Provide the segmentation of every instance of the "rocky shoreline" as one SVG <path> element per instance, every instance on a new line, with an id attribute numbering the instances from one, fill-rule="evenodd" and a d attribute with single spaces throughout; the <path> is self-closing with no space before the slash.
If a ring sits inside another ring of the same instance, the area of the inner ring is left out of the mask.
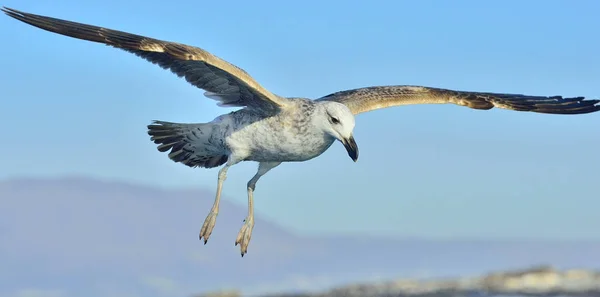
<path id="1" fill-rule="evenodd" d="M 325 292 L 306 294 L 280 294 L 266 295 L 260 297 L 365 297 L 448 297 L 467 296 L 471 297 L 484 296 L 575 296 L 600 297 L 600 271 L 581 269 L 558 270 L 550 266 L 540 266 L 527 269 L 511 271 L 495 272 L 478 277 L 470 277 L 447 279 L 433 279 L 429 280 L 405 279 L 367 284 L 357 284 L 339 287 Z M 199 295 L 195 297 L 233 297 L 244 296 L 241 292 L 231 291 L 230 292 L 212 293 Z"/>

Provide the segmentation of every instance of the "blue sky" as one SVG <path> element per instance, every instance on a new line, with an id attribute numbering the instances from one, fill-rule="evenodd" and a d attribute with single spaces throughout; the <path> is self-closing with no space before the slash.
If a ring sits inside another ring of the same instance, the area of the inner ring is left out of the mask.
<path id="1" fill-rule="evenodd" d="M 600 9 L 600 1 L 504 1 L 500 2 L 456 1 L 286 2 L 282 1 L 180 1 L 176 5 L 154 0 L 115 1 L 111 0 L 45 2 L 25 0 L 5 0 L 2 6 L 199 46 L 247 70 L 262 85 L 280 95 L 315 98 L 335 91 L 372 85 L 411 84 L 464 90 L 571 96 L 600 97 L 600 62 L 596 12 Z M 457 106 L 422 105 L 381 110 L 358 116 L 355 134 L 361 153 L 358 163 L 353 163 L 339 143 L 316 160 L 281 165 L 258 182 L 256 193 L 256 212 L 300 233 L 367 233 L 381 235 L 437 237 L 598 238 L 600 200 L 597 188 L 600 164 L 600 115 L 558 116 L 497 110 L 479 111 Z M 193 169 L 174 163 L 156 149 L 146 133 L 146 125 L 153 119 L 181 122 L 206 122 L 231 109 L 219 108 L 200 91 L 169 72 L 123 51 L 49 33 L 2 16 L 0 20 L 0 84 L 2 95 L 3 144 L 0 148 L 0 178 L 78 175 L 170 187 L 192 187 L 215 188 L 217 170 Z M 256 163 L 244 163 L 231 168 L 224 189 L 225 198 L 240 204 L 246 204 L 246 182 L 255 173 Z M 197 211 L 204 218 L 209 209 Z"/>

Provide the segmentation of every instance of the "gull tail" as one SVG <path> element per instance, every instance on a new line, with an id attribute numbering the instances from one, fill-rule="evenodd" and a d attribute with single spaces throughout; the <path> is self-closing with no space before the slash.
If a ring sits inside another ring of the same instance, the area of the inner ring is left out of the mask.
<path id="1" fill-rule="evenodd" d="M 175 162 L 182 163 L 187 166 L 192 167 L 214 168 L 223 164 L 227 161 L 228 157 L 223 151 L 211 143 L 212 128 L 213 124 L 184 124 L 161 121 L 153 121 L 152 125 L 148 125 L 148 133 L 154 143 L 158 145 L 157 149 L 161 152 L 166 152 L 170 150 L 168 157 Z"/>

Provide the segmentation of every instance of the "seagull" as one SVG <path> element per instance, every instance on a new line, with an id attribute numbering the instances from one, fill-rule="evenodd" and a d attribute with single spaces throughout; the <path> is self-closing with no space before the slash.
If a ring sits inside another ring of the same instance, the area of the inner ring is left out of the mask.
<path id="1" fill-rule="evenodd" d="M 584 114 L 600 111 L 600 99 L 588 100 L 583 97 L 535 96 L 516 94 L 458 91 L 433 87 L 404 85 L 366 87 L 336 92 L 317 99 L 281 96 L 268 91 L 242 69 L 200 48 L 179 43 L 165 41 L 106 28 L 38 15 L 3 7 L 2 11 L 9 16 L 30 25 L 55 33 L 79 39 L 101 43 L 126 51 L 170 71 L 195 86 L 205 91 L 205 97 L 215 100 L 218 106 L 240 108 L 230 113 L 221 115 L 206 123 L 178 123 L 163 121 L 154 121 L 147 127 L 150 138 L 161 152 L 168 152 L 168 157 L 173 161 L 194 168 L 213 168 L 222 166 L 218 172 L 216 194 L 213 205 L 199 233 L 199 238 L 206 244 L 214 228 L 219 210 L 222 187 L 230 167 L 244 161 L 258 162 L 258 171 L 247 183 L 248 213 L 235 241 L 235 247 L 239 244 L 242 257 L 246 254 L 254 226 L 254 193 L 257 181 L 268 172 L 284 162 L 303 162 L 317 157 L 327 150 L 335 141 L 340 141 L 353 161 L 357 161 L 360 152 L 353 135 L 356 114 L 394 106 L 421 104 L 454 104 L 478 110 L 489 110 L 493 108 L 551 114 Z"/>

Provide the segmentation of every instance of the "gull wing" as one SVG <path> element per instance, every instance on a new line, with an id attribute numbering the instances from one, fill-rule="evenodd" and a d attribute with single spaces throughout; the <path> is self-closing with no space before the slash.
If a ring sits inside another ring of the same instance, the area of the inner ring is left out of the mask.
<path id="1" fill-rule="evenodd" d="M 23 22 L 48 31 L 75 38 L 101 43 L 130 52 L 165 69 L 169 70 L 180 77 L 184 77 L 191 84 L 206 91 L 205 96 L 215 100 L 220 101 L 219 106 L 239 107 L 246 107 L 258 109 L 268 112 L 276 112 L 289 103 L 288 99 L 273 94 L 264 88 L 242 69 L 223 60 L 200 48 L 178 43 L 165 41 L 110 29 L 28 13 L 5 7 L 0 9 L 9 16 Z"/>
<path id="2" fill-rule="evenodd" d="M 361 113 L 383 108 L 404 105 L 427 104 L 446 104 L 450 103 L 475 109 L 488 110 L 493 107 L 517 111 L 527 111 L 539 113 L 558 114 L 582 114 L 595 112 L 600 110 L 600 100 L 596 99 L 587 100 L 583 97 L 564 98 L 560 96 L 534 96 L 517 94 L 470 92 L 420 86 L 405 86 L 376 86 L 340 91 L 320 98 L 315 101 L 335 101 L 346 105 L 355 114 Z"/>

